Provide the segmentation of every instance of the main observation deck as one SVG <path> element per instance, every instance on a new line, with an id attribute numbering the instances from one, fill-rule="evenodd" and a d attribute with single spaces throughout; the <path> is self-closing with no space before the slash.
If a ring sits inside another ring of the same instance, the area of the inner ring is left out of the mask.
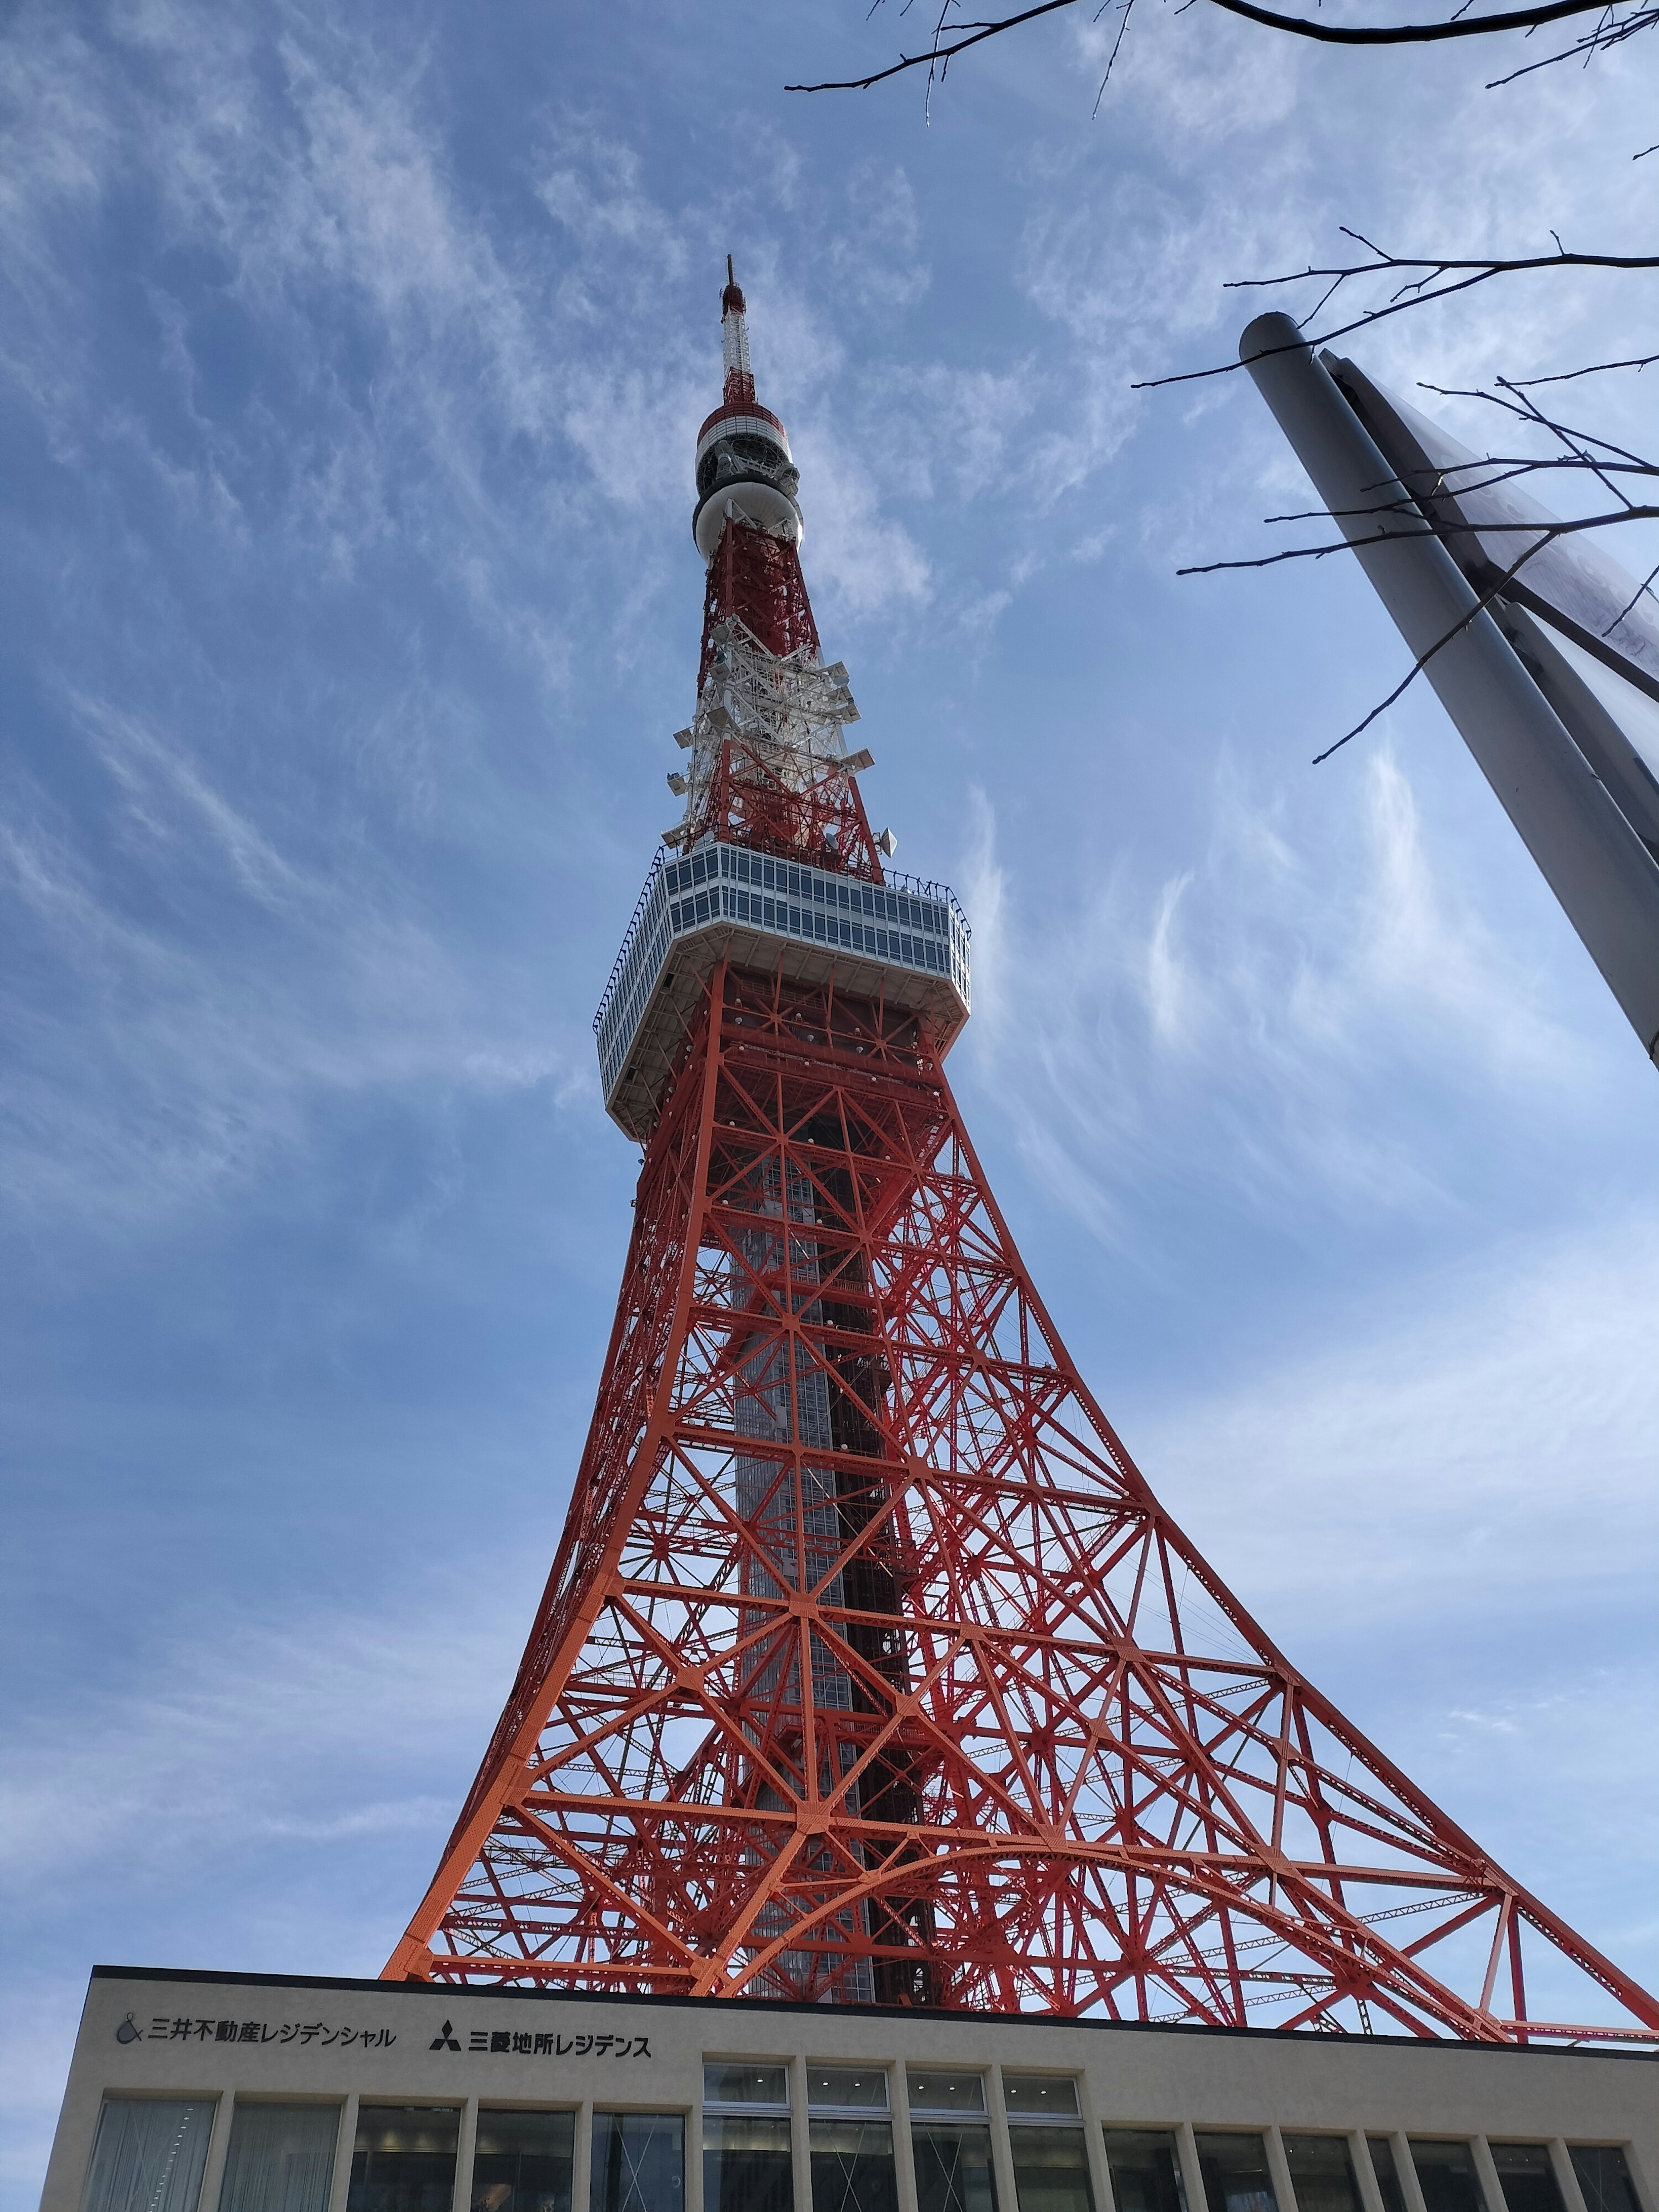
<path id="1" fill-rule="evenodd" d="M 916 1010 L 927 1018 L 935 1049 L 943 1056 L 969 1017 L 970 1004 L 969 927 L 949 888 L 895 873 L 880 885 L 717 841 L 711 835 L 683 860 L 655 857 L 594 1021 L 606 1110 L 627 1135 L 643 1142 L 685 1036 L 691 1011 L 718 959 L 811 982 L 834 981 L 847 994 Z"/>

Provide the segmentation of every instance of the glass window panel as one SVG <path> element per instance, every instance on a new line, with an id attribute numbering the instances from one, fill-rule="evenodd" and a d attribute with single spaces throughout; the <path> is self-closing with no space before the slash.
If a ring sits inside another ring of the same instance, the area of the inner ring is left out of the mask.
<path id="1" fill-rule="evenodd" d="M 790 2121 L 786 2118 L 705 2113 L 702 2131 L 703 2212 L 793 2212 L 793 2191 Z"/>
<path id="2" fill-rule="evenodd" d="M 219 2196 L 219 2212 L 326 2212 L 340 2120 L 339 2106 L 239 2102 L 234 2106 L 225 2172 Z"/>
<path id="3" fill-rule="evenodd" d="M 1626 2158 L 1621 2147 L 1570 2145 L 1569 2153 L 1589 2212 L 1641 2212 Z"/>
<path id="4" fill-rule="evenodd" d="M 481 2107 L 478 2116 L 471 2198 L 471 2212 L 569 2212 L 573 2189 L 574 2115 L 570 2112 L 507 2111 Z"/>
<path id="5" fill-rule="evenodd" d="M 1285 2135 L 1282 2139 L 1292 2180 L 1297 2212 L 1362 2212 L 1362 2203 L 1347 2141 L 1340 2136 Z"/>
<path id="6" fill-rule="evenodd" d="M 684 2123 L 680 2114 L 653 2114 L 595 2112 L 593 2115 L 589 2212 L 679 2212 L 684 2202 Z"/>
<path id="7" fill-rule="evenodd" d="M 772 2106 L 787 2108 L 790 2102 L 787 2068 L 744 2062 L 705 2063 L 703 2092 L 705 2104 Z"/>
<path id="8" fill-rule="evenodd" d="M 83 2197 L 83 2212 L 196 2212 L 214 2110 L 212 2100 L 185 2101 L 108 2097 L 103 2100 Z"/>
<path id="9" fill-rule="evenodd" d="M 1498 2172 L 1507 2212 L 1565 2212 L 1565 2203 L 1546 2144 L 1489 2142 L 1489 2148 Z"/>
<path id="10" fill-rule="evenodd" d="M 1014 2126 L 1011 2130 L 1012 2156 L 1019 2212 L 1094 2212 L 1085 2138 L 1081 2127 L 1035 2126 Z"/>
<path id="11" fill-rule="evenodd" d="M 1052 2115 L 1074 2118 L 1079 2111 L 1076 2081 L 1066 2076 L 1005 2075 L 1003 2080 L 1004 2106 L 1010 2118 Z"/>
<path id="12" fill-rule="evenodd" d="M 1479 2184 L 1470 2145 L 1467 2142 L 1439 2142 L 1412 2139 L 1409 2147 L 1427 2212 L 1486 2212 Z"/>
<path id="13" fill-rule="evenodd" d="M 1395 2162 L 1392 2141 L 1388 2136 L 1372 2136 L 1367 2137 L 1367 2144 L 1385 2212 L 1407 2212 L 1403 2191 Z"/>
<path id="14" fill-rule="evenodd" d="M 908 2099 L 912 2110 L 944 2112 L 969 2112 L 983 2113 L 986 2110 L 983 2077 L 971 2071 L 911 2069 L 907 2077 Z"/>
<path id="15" fill-rule="evenodd" d="M 1196 2141 L 1208 2212 L 1279 2212 L 1267 2160 L 1264 2139 L 1255 2135 L 1204 2132 L 1197 2135 Z"/>
<path id="16" fill-rule="evenodd" d="M 919 2212 L 998 2212 L 988 2126 L 921 2121 L 912 2124 L 911 2133 Z"/>
<path id="17" fill-rule="evenodd" d="M 1170 2130 L 1107 2129 L 1103 2135 L 1116 2212 L 1187 2212 L 1186 2197 L 1175 2134 Z"/>
<path id="18" fill-rule="evenodd" d="M 811 2066 L 807 2070 L 809 2106 L 841 2109 L 862 2108 L 885 2111 L 888 2106 L 888 2084 L 885 2069 L 854 2069 Z"/>
<path id="19" fill-rule="evenodd" d="M 812 2212 L 898 2212 L 891 2125 L 886 2119 L 812 2120 L 809 2128 L 812 2201 Z M 854 2075 L 854 2081 L 869 2081 L 870 2075 Z"/>
<path id="20" fill-rule="evenodd" d="M 456 2108 L 360 2106 L 348 2199 L 348 2212 L 450 2212 L 453 2197 L 459 2118 Z"/>

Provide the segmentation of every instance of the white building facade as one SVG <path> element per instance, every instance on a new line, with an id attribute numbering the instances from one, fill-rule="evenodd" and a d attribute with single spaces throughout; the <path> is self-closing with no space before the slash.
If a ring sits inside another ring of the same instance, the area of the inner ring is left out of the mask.
<path id="1" fill-rule="evenodd" d="M 723 2000 L 688 2000 L 98 1967 L 91 1982 L 42 2202 L 42 2212 L 1659 2212 L 1659 2059 L 1636 2053 Z"/>

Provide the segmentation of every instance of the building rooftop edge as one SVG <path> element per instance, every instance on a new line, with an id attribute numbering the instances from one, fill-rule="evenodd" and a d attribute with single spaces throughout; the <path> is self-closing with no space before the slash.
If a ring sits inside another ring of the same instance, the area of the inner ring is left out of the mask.
<path id="1" fill-rule="evenodd" d="M 970 2021 L 981 2025 L 1097 2030 L 1138 2034 L 1231 2038 L 1298 2045 L 1492 2052 L 1555 2058 L 1591 2058 L 1656 2063 L 1659 2054 L 1649 2050 L 1516 2044 L 1405 2034 L 1359 2034 L 1340 2031 L 1310 2033 L 1263 2027 L 1169 2021 L 1153 2022 L 1035 2013 L 989 2013 L 982 2008 L 847 2004 L 830 2007 L 800 2000 L 490 1986 L 486 1984 L 94 1964 L 89 1980 L 112 1979 L 174 1984 L 337 1990 L 441 1996 L 454 2001 L 488 1998 L 702 2008 L 727 2015 L 733 2010 L 836 2015 L 947 2021 Z"/>

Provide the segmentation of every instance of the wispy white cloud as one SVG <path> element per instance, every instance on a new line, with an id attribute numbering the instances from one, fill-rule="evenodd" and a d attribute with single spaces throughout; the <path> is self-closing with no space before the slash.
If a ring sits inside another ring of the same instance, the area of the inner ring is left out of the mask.
<path id="1" fill-rule="evenodd" d="M 488 1093 L 544 1084 L 561 1097 L 591 1080 L 579 1041 L 544 1026 L 528 1006 L 481 1001 L 458 957 L 380 886 L 337 866 L 326 875 L 294 865 L 178 750 L 142 720 L 84 696 L 75 705 L 118 792 L 115 827 L 173 882 L 174 908 L 196 888 L 218 911 L 216 929 L 198 938 L 179 914 L 143 913 L 113 894 L 26 787 L 15 790 L 11 818 L 0 831 L 0 895 L 78 1016 L 73 1028 L 18 1018 L 19 1050 L 0 1091 L 7 1127 L 0 1177 L 25 1215 L 126 1234 L 307 1149 L 312 1114 L 320 1101 L 441 1085 Z"/>
<path id="2" fill-rule="evenodd" d="M 1445 1202 L 1440 1160 L 1395 1126 L 1383 1103 L 1392 1085 L 1433 1053 L 1478 1076 L 1555 1091 L 1572 1079 L 1570 1042 L 1535 999 L 1536 978 L 1435 866 L 1425 845 L 1414 796 L 1392 751 L 1382 745 L 1364 764 L 1360 804 L 1344 808 L 1341 852 L 1313 857 L 1232 758 L 1223 756 L 1212 789 L 1207 839 L 1200 857 L 1157 882 L 1121 854 L 1070 922 L 1059 922 L 1036 885 L 1040 924 L 995 862 L 994 815 L 981 793 L 973 800 L 973 836 L 962 872 L 975 904 L 975 1021 L 966 1048 L 978 1074 L 1010 1116 L 1022 1149 L 1068 1204 L 1086 1189 L 1097 1222 L 1116 1219 L 1109 1189 L 1155 1172 L 1227 1191 L 1230 1206 L 1324 1207 L 1413 1213 Z"/>
<path id="3" fill-rule="evenodd" d="M 12 1742 L 6 1765 L 3 1864 L 8 1876 L 40 1899 L 73 1890 L 118 1855 L 147 1886 L 193 1859 L 257 1859 L 273 1842 L 323 1845 L 354 1836 L 408 1835 L 441 1842 L 455 1806 L 408 1783 L 436 1766 L 459 1771 L 483 1747 L 493 1711 L 512 1675 L 519 1623 L 506 1625 L 434 1589 L 420 1608 L 388 1607 L 370 1616 L 321 1612 L 280 1625 L 208 1598 L 178 1619 L 173 1642 L 84 1706 L 37 1713 Z"/>
<path id="4" fill-rule="evenodd" d="M 1506 1241 L 1482 1257 L 1414 1281 L 1408 1297 L 1352 1291 L 1330 1318 L 1326 1345 L 1255 1362 L 1251 1372 L 1183 1401 L 1149 1407 L 1127 1437 L 1164 1500 L 1282 1642 L 1349 1634 L 1359 1646 L 1416 1634 L 1438 1615 L 1460 1628 L 1534 1611 L 1588 1620 L 1629 1607 L 1634 1627 L 1659 1539 L 1650 1442 L 1659 1412 L 1659 1371 L 1648 1352 L 1659 1286 L 1651 1219 L 1644 1217 Z M 1444 1722 L 1463 1729 L 1519 1726 L 1515 1711 L 1470 1715 L 1449 1682 Z"/>

